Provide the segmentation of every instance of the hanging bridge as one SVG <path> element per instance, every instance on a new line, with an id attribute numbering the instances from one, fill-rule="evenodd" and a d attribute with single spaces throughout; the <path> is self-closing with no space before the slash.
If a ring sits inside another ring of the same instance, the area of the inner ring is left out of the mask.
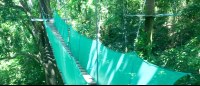
<path id="1" fill-rule="evenodd" d="M 67 85 L 173 85 L 176 81 L 182 77 L 190 74 L 191 73 L 186 73 L 175 71 L 165 69 L 147 62 L 139 57 L 136 52 L 122 53 L 115 51 L 113 51 L 104 46 L 103 44 L 96 40 L 89 39 L 75 31 L 71 26 L 64 22 L 56 12 L 54 12 L 54 18 L 47 22 L 46 22 L 44 17 L 43 17 L 46 30 L 49 39 L 55 56 L 58 67 L 62 75 L 64 83 Z M 98 46 L 98 48 L 95 47 Z"/>
<path id="2" fill-rule="evenodd" d="M 67 53 L 68 57 L 70 54 L 70 59 L 73 59 L 71 60 L 65 61 L 69 63 L 69 61 L 72 61 L 73 65 L 67 64 L 68 65 L 73 67 L 75 68 L 71 68 L 67 69 L 72 71 L 71 72 L 74 70 L 76 70 L 77 73 L 76 72 L 77 76 L 74 76 L 75 77 L 76 77 L 74 80 L 77 80 L 76 79 L 77 77 L 78 76 L 79 77 L 79 81 L 76 82 L 82 82 L 82 83 L 86 84 L 86 83 L 90 85 L 96 85 L 96 83 L 92 78 L 86 71 L 87 70 L 83 70 L 85 69 L 79 64 L 78 60 L 74 58 L 69 49 L 69 47 L 67 47 L 62 37 L 59 33 L 55 26 L 54 27 L 53 20 L 51 20 L 45 24 L 47 25 L 52 28 L 49 28 L 55 36 L 55 37 L 58 39 L 53 41 L 60 41 L 59 46 L 62 46 L 65 50 L 62 52 Z M 61 68 L 59 68 L 60 71 L 62 75 L 63 80 L 65 83 L 64 79 L 65 80 L 67 79 L 63 78 L 65 75 L 65 77 L 70 76 L 66 73 L 62 73 L 61 70 Z M 75 82 L 72 82 L 73 80 L 74 79 L 71 79 L 72 81 L 70 81 L 70 83 L 75 84 Z M 56 63 L 62 65 L 61 62 Z M 55 50 L 54 54 L 57 53 Z M 63 60 L 65 60 L 65 57 L 63 56 L 64 57 Z M 51 45 L 53 48 L 52 44 Z M 63 66 L 66 67 L 68 66 Z M 81 75 L 77 75 L 79 74 Z M 65 62 L 64 63 L 65 65 Z M 76 83 L 77 84 L 79 83 Z"/>

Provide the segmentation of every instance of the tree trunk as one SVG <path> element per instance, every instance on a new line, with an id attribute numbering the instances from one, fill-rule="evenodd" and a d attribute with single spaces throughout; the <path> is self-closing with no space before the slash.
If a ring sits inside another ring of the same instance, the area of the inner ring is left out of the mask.
<path id="1" fill-rule="evenodd" d="M 58 82 L 58 78 L 60 74 L 58 74 L 58 69 L 56 63 L 55 58 L 53 54 L 52 49 L 50 45 L 50 43 L 48 39 L 46 31 L 44 27 L 44 25 L 42 22 L 41 25 L 40 25 L 34 21 L 30 22 L 26 22 L 28 23 L 33 25 L 36 30 L 36 33 L 40 35 L 39 36 L 40 42 L 36 43 L 37 42 L 35 38 L 35 37 L 31 31 L 32 30 L 29 30 L 30 34 L 32 34 L 34 41 L 38 50 L 38 56 L 40 53 L 41 52 L 41 58 L 39 58 L 40 62 L 44 68 L 45 70 L 45 72 L 46 80 L 45 80 L 47 85 L 56 85 Z M 24 12 L 29 18 L 30 20 L 33 17 L 31 13 L 30 12 L 30 8 L 28 6 L 27 0 L 19 0 L 21 5 L 23 6 L 11 5 L 12 7 L 20 10 Z M 39 9 L 41 13 L 41 10 L 47 14 L 48 14 L 48 17 L 52 17 L 52 15 L 50 5 L 50 0 L 38 0 L 38 2 L 40 9 Z M 40 43 L 42 48 L 42 53 L 40 50 L 39 51 L 40 45 L 37 43 Z M 27 23 L 24 23 L 23 18 L 22 20 L 25 25 Z M 41 14 L 40 12 L 40 17 L 42 18 Z M 28 29 L 28 25 L 26 25 L 27 27 Z M 47 19 L 47 16 L 46 17 Z"/>
<path id="2" fill-rule="evenodd" d="M 147 45 L 150 46 L 152 45 L 153 39 L 152 40 L 153 34 L 153 29 L 154 21 L 154 17 L 150 16 L 152 17 L 145 17 L 145 32 L 147 32 L 147 37 L 148 35 L 146 42 L 147 40 Z M 155 0 L 147 0 L 146 3 L 146 15 L 154 15 L 155 13 L 154 9 L 155 5 Z M 146 51 L 146 52 L 149 58 L 150 58 L 152 50 L 152 47 L 149 47 L 151 48 Z"/>
<path id="3" fill-rule="evenodd" d="M 36 43 L 38 44 L 39 43 L 41 44 L 35 47 L 39 47 L 38 48 L 38 52 L 41 52 L 41 56 L 40 61 L 43 66 L 45 70 L 45 77 L 46 81 L 45 79 L 47 85 L 57 85 L 58 83 L 58 78 L 60 78 L 60 76 L 56 63 L 55 58 L 52 51 L 52 47 L 51 46 L 48 38 L 47 35 L 43 22 L 42 21 L 40 25 L 34 21 L 31 22 L 31 23 L 34 27 L 36 30 L 36 32 L 39 36 L 40 42 Z M 43 13 L 44 16 L 45 14 L 45 18 L 52 18 L 52 14 L 50 6 L 50 0 L 38 0 L 38 4 L 40 9 L 39 10 L 39 14 L 41 19 L 42 17 L 41 10 Z M 13 7 L 19 7 L 17 8 L 25 12 L 29 18 L 30 20 L 33 17 L 31 13 L 30 14 L 30 10 L 27 3 L 27 0 L 20 0 L 20 5 L 21 3 L 22 7 L 16 6 Z M 42 53 L 39 49 L 41 46 L 42 48 Z M 35 39 L 34 41 L 36 42 Z M 34 38 L 34 35 L 33 36 Z"/>
<path id="4" fill-rule="evenodd" d="M 40 32 L 40 39 L 42 48 L 43 56 L 42 61 L 43 59 L 43 65 L 45 70 L 45 74 L 46 84 L 49 85 L 55 85 L 59 83 L 57 83 L 58 81 L 58 75 L 57 77 L 58 71 L 57 73 L 58 68 L 57 67 L 55 58 L 53 54 L 52 48 L 50 44 L 49 40 L 47 36 L 46 30 L 42 21 L 41 24 L 42 26 L 39 28 Z M 50 0 L 38 0 L 38 4 L 40 5 L 40 10 L 43 10 L 41 11 L 48 15 L 48 19 L 49 18 L 52 18 L 52 14 L 50 6 Z M 45 16 L 46 17 L 47 19 L 47 16 Z M 42 16 L 41 17 L 42 19 Z"/>
<path id="5" fill-rule="evenodd" d="M 52 18 L 52 12 L 50 6 L 50 0 L 39 0 L 38 3 L 39 1 L 39 6 L 41 11 L 45 13 L 45 14 L 44 13 L 45 18 Z M 48 15 L 45 15 L 46 13 Z"/>

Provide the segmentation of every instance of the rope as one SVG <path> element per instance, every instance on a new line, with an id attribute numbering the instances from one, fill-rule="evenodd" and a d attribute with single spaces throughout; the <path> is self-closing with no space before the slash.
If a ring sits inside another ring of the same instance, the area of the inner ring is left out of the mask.
<path id="1" fill-rule="evenodd" d="M 64 3 L 64 7 L 65 17 L 66 19 L 66 14 L 65 5 Z M 64 0 L 63 0 L 63 4 L 64 2 Z"/>
<path id="2" fill-rule="evenodd" d="M 139 35 L 139 31 L 141 24 L 142 17 L 140 17 L 139 25 L 136 37 L 134 44 L 134 49 L 133 53 L 137 53 L 135 51 L 135 45 L 137 41 Z M 130 78 L 129 84 L 130 86 L 131 81 L 131 77 L 133 70 L 134 58 L 133 56 L 133 61 L 132 65 Z M 142 10 L 142 14 L 143 14 L 144 6 L 146 2 L 146 0 L 144 0 L 144 2 Z"/>
<path id="3" fill-rule="evenodd" d="M 139 35 L 139 31 L 141 24 L 142 17 L 140 17 L 139 25 L 136 37 L 134 44 L 134 53 L 135 51 L 135 45 L 137 41 Z M 144 0 L 143 9 L 142 8 L 142 13 L 143 15 L 144 6 L 146 2 L 146 0 Z"/>
<path id="4" fill-rule="evenodd" d="M 95 0 L 95 8 L 96 20 L 96 43 L 97 55 L 97 85 L 98 83 L 98 31 L 97 18 L 97 0 Z"/>
<path id="5" fill-rule="evenodd" d="M 142 14 L 132 15 L 124 15 L 126 16 L 133 17 L 137 16 L 138 17 L 143 17 L 141 16 L 148 17 L 163 17 L 167 16 L 165 17 L 170 16 L 182 16 L 179 14 L 171 14 L 163 13 L 161 14 L 149 15 Z"/>

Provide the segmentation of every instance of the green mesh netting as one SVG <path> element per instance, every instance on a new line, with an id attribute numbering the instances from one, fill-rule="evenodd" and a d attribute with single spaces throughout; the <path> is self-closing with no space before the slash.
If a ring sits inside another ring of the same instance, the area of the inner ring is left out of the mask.
<path id="1" fill-rule="evenodd" d="M 99 49 L 98 56 L 98 79 L 99 85 L 128 85 L 130 82 L 130 85 L 173 85 L 177 80 L 186 75 L 190 73 L 185 73 L 167 70 L 147 62 L 140 58 L 137 54 L 132 52 L 124 54 L 109 49 L 100 43 L 99 42 L 98 49 Z M 79 58 L 79 62 L 89 74 L 93 77 L 96 82 L 97 78 L 97 68 L 96 70 L 97 65 L 96 58 L 97 60 L 96 45 L 96 40 L 89 39 L 79 34 L 72 29 L 74 28 L 70 28 L 70 33 L 76 33 L 76 37 L 75 34 L 71 35 L 71 34 L 69 35 L 74 37 L 70 37 L 70 46 L 73 46 L 70 50 L 76 53 L 71 53 L 76 56 Z M 80 46 L 75 46 L 72 44 L 77 44 L 73 42 L 78 42 L 80 39 Z M 73 48 L 75 48 L 77 49 L 73 49 Z"/>
<path id="2" fill-rule="evenodd" d="M 80 42 L 79 38 L 80 40 L 80 36 L 75 30 L 74 32 L 74 29 L 72 29 L 72 28 L 70 25 L 70 43 L 74 43 L 72 44 L 70 44 L 70 48 L 71 52 L 76 59 L 79 60 L 79 51 Z M 71 39 L 72 39 L 72 40 L 71 41 Z M 72 32 L 71 29 L 72 31 L 73 30 Z"/>
<path id="3" fill-rule="evenodd" d="M 44 22 L 45 26 L 48 36 L 49 39 L 53 49 L 55 58 L 57 63 L 58 67 L 62 73 L 64 80 L 67 85 L 86 85 L 87 83 L 83 77 L 83 76 L 80 70 L 79 70 L 77 65 L 73 57 L 69 55 L 69 54 L 58 39 L 56 37 L 49 26 L 47 25 L 45 21 Z"/>
<path id="4" fill-rule="evenodd" d="M 167 70 L 147 62 L 140 58 L 137 54 L 132 52 L 128 53 L 125 54 L 110 50 L 99 42 L 98 49 L 98 79 L 99 85 L 129 85 L 127 84 L 136 85 L 173 85 L 177 80 L 186 75 L 190 73 L 185 73 Z M 96 82 L 97 79 L 97 71 L 96 69 L 97 65 L 96 58 L 97 60 L 96 44 L 96 40 L 92 40 L 85 37 L 81 35 L 77 32 L 70 26 L 70 43 L 69 45 L 71 52 L 75 58 L 79 60 L 80 65 L 82 65 L 85 70 L 93 77 Z M 58 43 L 57 43 L 54 49 L 54 45 L 53 48 L 54 52 L 60 52 L 55 54 L 56 60 L 58 64 L 59 68 L 61 68 L 62 72 L 66 72 L 66 76 L 64 76 L 66 82 L 68 82 L 71 84 L 77 84 L 78 81 L 77 78 L 73 78 L 72 75 L 78 76 L 76 75 L 80 73 L 74 74 L 78 71 L 79 71 L 77 67 L 71 66 L 74 65 L 73 61 L 70 60 L 70 55 L 69 57 L 67 52 L 61 50 L 65 49 L 63 48 L 58 48 L 57 46 L 62 44 Z M 62 20 L 60 19 L 54 19 L 56 27 L 59 27 L 58 23 L 56 23 Z M 69 66 L 70 64 L 70 67 L 65 67 L 65 64 Z M 75 70 L 71 67 L 77 68 L 77 70 Z M 50 42 L 54 43 L 55 39 Z M 56 16 L 53 18 L 61 18 Z M 73 80 L 77 81 L 75 82 L 71 81 Z M 67 57 L 62 57 L 63 55 Z M 71 61 L 69 62 L 67 64 L 67 61 Z M 66 53 L 61 53 L 61 52 L 65 52 Z M 63 31 L 59 32 L 60 33 Z M 61 33 L 64 34 L 66 33 Z"/>
<path id="5" fill-rule="evenodd" d="M 142 59 L 135 53 L 131 52 L 126 54 L 121 53 L 110 50 L 106 47 L 99 43 L 98 62 L 98 79 L 99 85 L 128 85 L 129 83 L 132 85 L 173 85 L 177 80 L 186 75 L 190 73 L 185 73 L 167 70 L 160 67 L 154 65 L 150 63 L 146 62 Z M 75 57 L 75 58 L 79 59 L 79 62 L 94 79 L 96 82 L 97 78 L 96 69 L 97 66 L 96 61 L 97 57 L 96 48 L 96 40 L 92 40 L 85 37 L 77 32 L 71 27 L 70 28 L 70 48 L 72 53 Z M 134 58 L 134 63 L 133 61 Z"/>
<path id="6" fill-rule="evenodd" d="M 69 25 L 66 24 L 65 21 L 62 20 L 56 12 L 54 12 L 54 24 L 58 30 L 63 39 L 67 45 L 68 47 L 68 33 Z M 56 21 L 56 22 L 55 23 L 55 21 Z"/>

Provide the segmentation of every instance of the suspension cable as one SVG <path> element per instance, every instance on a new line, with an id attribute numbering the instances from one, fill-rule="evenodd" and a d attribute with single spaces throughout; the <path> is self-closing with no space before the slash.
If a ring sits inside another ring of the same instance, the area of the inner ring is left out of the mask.
<path id="1" fill-rule="evenodd" d="M 134 44 L 134 52 L 135 50 L 135 46 L 139 36 L 139 31 L 141 24 L 142 17 L 140 17 L 139 25 L 136 37 Z M 146 0 L 144 0 L 143 9 L 142 8 L 142 13 L 143 15 L 144 6 L 146 2 Z"/>
<path id="2" fill-rule="evenodd" d="M 136 37 L 134 44 L 134 49 L 133 53 L 137 53 L 135 51 L 135 46 L 139 35 L 139 31 L 141 24 L 142 16 L 140 18 L 139 25 Z M 132 68 L 131 69 L 131 74 L 133 70 L 134 61 L 134 57 L 133 56 Z M 142 10 L 142 14 L 143 14 L 144 7 L 146 2 L 146 0 L 144 0 L 144 2 Z M 132 73 L 130 76 L 129 86 L 131 83 L 131 77 Z"/>
<path id="3" fill-rule="evenodd" d="M 95 0 L 95 8 L 96 20 L 96 44 L 97 56 L 97 85 L 98 83 L 98 38 L 99 40 L 98 35 L 98 31 L 97 18 L 97 0 Z"/>

